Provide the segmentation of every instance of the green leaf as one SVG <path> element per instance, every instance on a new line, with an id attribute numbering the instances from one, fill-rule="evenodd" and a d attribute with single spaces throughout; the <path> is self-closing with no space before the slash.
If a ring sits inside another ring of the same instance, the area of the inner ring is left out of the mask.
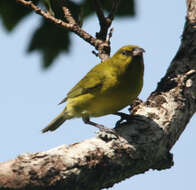
<path id="1" fill-rule="evenodd" d="M 134 0 L 121 0 L 117 11 L 115 16 L 133 16 L 135 15 L 135 5 Z M 84 10 L 84 17 L 88 17 L 89 16 L 93 13 L 95 13 L 92 5 L 92 1 L 86 0 L 84 0 L 81 6 Z M 113 1 L 115 0 L 101 0 L 101 4 L 102 8 L 108 12 L 110 12 L 112 7 Z"/>
<path id="2" fill-rule="evenodd" d="M 4 26 L 7 31 L 12 31 L 18 23 L 22 21 L 30 12 L 31 14 L 31 10 L 27 8 L 20 5 L 13 0 L 0 0 L 0 16 L 2 20 L 2 22 Z"/>
<path id="3" fill-rule="evenodd" d="M 33 35 L 28 49 L 28 52 L 36 51 L 40 51 L 42 55 L 43 61 L 43 66 L 44 68 L 48 68 L 52 63 L 57 56 L 63 51 L 63 52 L 67 52 L 69 51 L 70 43 L 70 39 L 68 31 L 56 26 L 53 24 L 48 22 L 44 19 L 42 19 L 42 21 L 40 25 L 36 30 Z"/>
<path id="4" fill-rule="evenodd" d="M 70 11 L 75 20 L 78 22 L 80 13 L 80 8 L 81 10 L 80 4 L 73 2 L 70 0 L 43 0 L 41 1 L 45 3 L 44 4 L 49 12 L 57 18 L 61 19 L 65 21 L 67 20 L 64 18 L 64 14 L 62 9 L 62 5 L 63 6 L 67 7 Z"/>
<path id="5" fill-rule="evenodd" d="M 116 16 L 134 16 L 135 14 L 135 5 L 134 0 L 121 0 L 117 11 L 116 14 Z M 101 0 L 102 4 L 103 4 L 103 8 L 109 12 L 110 12 L 112 6 L 113 0 L 109 0 L 105 1 L 106 0 Z"/>

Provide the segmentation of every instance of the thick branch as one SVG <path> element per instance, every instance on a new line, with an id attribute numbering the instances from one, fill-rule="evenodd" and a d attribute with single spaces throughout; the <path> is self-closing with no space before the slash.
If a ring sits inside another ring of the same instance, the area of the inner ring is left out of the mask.
<path id="1" fill-rule="evenodd" d="M 196 11 L 196 0 L 189 1 L 187 18 L 180 47 L 169 68 L 165 76 L 160 82 L 155 92 L 153 92 L 146 102 L 140 104 L 133 108 L 133 115 L 129 122 L 123 124 L 116 129 L 120 137 L 108 137 L 103 134 L 97 137 L 78 143 L 76 143 L 67 147 L 63 146 L 47 151 L 33 154 L 25 154 L 20 156 L 14 160 L 6 162 L 0 164 L 0 189 L 26 189 L 31 190 L 36 189 L 66 189 L 79 190 L 83 189 L 88 190 L 92 189 L 97 190 L 104 188 L 110 187 L 114 184 L 124 179 L 151 169 L 157 169 L 159 170 L 171 167 L 173 163 L 172 156 L 169 152 L 185 128 L 190 119 L 196 110 L 196 56 L 195 52 L 196 48 L 196 39 L 195 18 L 192 17 Z"/>

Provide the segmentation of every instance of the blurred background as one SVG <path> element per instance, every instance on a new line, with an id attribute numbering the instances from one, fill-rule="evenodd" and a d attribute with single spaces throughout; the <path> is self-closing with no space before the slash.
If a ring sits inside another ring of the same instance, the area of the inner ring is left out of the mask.
<path id="1" fill-rule="evenodd" d="M 66 122 L 59 129 L 52 133 L 43 134 L 39 131 L 49 123 L 64 107 L 64 105 L 56 106 L 65 97 L 67 92 L 100 60 L 91 53 L 92 47 L 74 34 L 69 35 L 70 42 L 61 40 L 58 42 L 64 44 L 67 53 L 61 53 L 57 52 L 52 58 L 46 56 L 52 52 L 48 51 L 43 57 L 43 51 L 36 47 L 36 43 L 32 44 L 32 38 L 37 39 L 38 30 L 36 29 L 42 22 L 39 15 L 33 14 L 29 14 L 18 24 L 9 32 L 4 26 L 3 19 L 0 19 L 0 60 L 1 64 L 0 73 L 0 120 L 1 124 L 0 141 L 0 162 L 13 159 L 21 153 L 30 152 L 37 152 L 49 149 L 64 144 L 68 145 L 86 139 L 94 137 L 97 129 L 91 126 L 84 124 L 81 119 L 74 119 Z M 116 18 L 111 26 L 114 27 L 113 36 L 111 40 L 112 54 L 123 45 L 134 44 L 141 46 L 147 51 L 144 56 L 145 64 L 145 68 L 144 87 L 139 97 L 145 101 L 151 92 L 156 88 L 157 84 L 164 75 L 171 61 L 175 55 L 179 47 L 185 19 L 186 11 L 186 6 L 185 1 L 173 0 L 174 1 L 136 0 L 132 16 L 135 10 L 135 17 L 126 16 Z M 196 117 L 193 117 L 185 130 L 171 151 L 174 155 L 175 164 L 171 169 L 159 171 L 149 171 L 144 174 L 138 175 L 124 181 L 109 189 L 118 190 L 132 189 L 137 190 L 146 189 L 157 190 L 174 189 L 182 190 L 187 189 L 191 190 L 196 188 L 195 174 L 196 166 L 195 167 L 196 153 L 193 145 L 196 144 L 195 136 L 196 132 Z M 83 24 L 83 28 L 88 32 L 93 35 L 99 30 L 98 20 L 94 14 L 88 16 Z M 112 128 L 119 117 L 111 115 L 92 119 L 111 128 Z M 48 29 L 47 36 L 47 40 L 50 41 L 56 37 Z M 27 53 L 27 48 L 32 54 Z M 127 107 L 123 111 L 127 112 Z"/>

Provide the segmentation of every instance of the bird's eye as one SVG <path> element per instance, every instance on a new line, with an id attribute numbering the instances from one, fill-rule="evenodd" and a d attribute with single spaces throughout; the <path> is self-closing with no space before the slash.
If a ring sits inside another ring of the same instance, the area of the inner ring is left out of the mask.
<path id="1" fill-rule="evenodd" d="M 132 56 L 132 51 L 127 50 L 123 50 L 125 51 L 122 51 L 122 55 L 127 56 Z"/>

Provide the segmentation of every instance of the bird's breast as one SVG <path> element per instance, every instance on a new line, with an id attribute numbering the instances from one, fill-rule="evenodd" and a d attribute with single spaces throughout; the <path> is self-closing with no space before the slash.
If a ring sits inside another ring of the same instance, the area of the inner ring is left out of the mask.
<path id="1" fill-rule="evenodd" d="M 96 90 L 89 93 L 84 94 L 74 98 L 68 99 L 67 110 L 75 116 L 77 117 L 81 117 L 83 113 L 87 114 L 91 117 L 97 117 L 105 115 L 114 113 L 131 104 L 134 99 L 136 99 L 140 92 L 143 84 L 143 77 L 137 77 L 130 74 L 121 78 L 120 79 L 115 76 L 117 75 L 106 75 L 108 76 L 104 81 L 101 88 L 99 88 Z"/>

